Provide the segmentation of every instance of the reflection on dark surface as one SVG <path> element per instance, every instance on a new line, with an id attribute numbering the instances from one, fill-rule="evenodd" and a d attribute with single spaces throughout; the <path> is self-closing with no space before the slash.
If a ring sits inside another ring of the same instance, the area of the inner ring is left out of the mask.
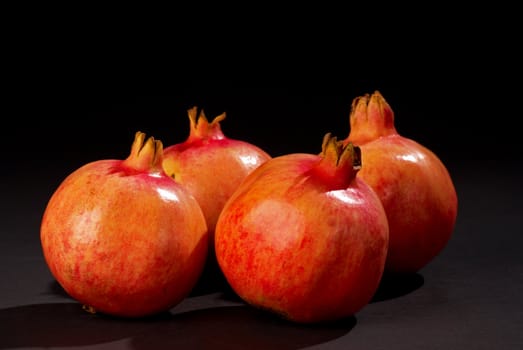
<path id="1" fill-rule="evenodd" d="M 372 302 L 376 302 L 388 300 L 406 295 L 418 289 L 424 284 L 424 277 L 418 273 L 408 274 L 393 274 L 389 273 L 383 275 L 383 276 L 377 291 L 371 301 Z"/>
<path id="2" fill-rule="evenodd" d="M 356 319 L 352 317 L 337 322 L 318 325 L 303 325 L 291 323 L 247 306 L 227 306 L 197 310 L 178 314 L 166 313 L 147 318 L 137 319 L 124 319 L 90 314 L 81 309 L 81 305 L 76 303 L 53 303 L 21 306 L 0 310 L 0 348 L 84 346 L 106 343 L 125 339 L 129 339 L 134 349 L 160 349 L 185 348 L 189 346 L 202 349 L 265 349 L 269 348 L 294 349 L 326 342 L 340 337 L 349 332 L 356 325 Z"/>

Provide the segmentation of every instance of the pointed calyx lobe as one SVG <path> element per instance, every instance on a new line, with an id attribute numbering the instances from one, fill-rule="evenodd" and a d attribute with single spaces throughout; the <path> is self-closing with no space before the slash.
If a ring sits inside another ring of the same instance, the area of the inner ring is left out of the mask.
<path id="1" fill-rule="evenodd" d="M 163 171 L 162 165 L 163 159 L 163 146 L 162 142 L 151 137 L 145 140 L 146 135 L 141 131 L 136 132 L 134 141 L 131 147 L 131 151 L 128 157 L 123 162 L 123 164 L 130 168 L 138 171 L 151 172 L 159 172 Z"/>
<path id="2" fill-rule="evenodd" d="M 214 118 L 210 123 L 205 115 L 203 109 L 198 113 L 198 107 L 194 107 L 188 110 L 188 114 L 190 121 L 190 133 L 187 142 L 189 143 L 194 141 L 198 141 L 210 139 L 214 139 L 216 140 L 224 138 L 224 134 L 221 130 L 220 122 L 225 119 L 227 113 L 223 113 Z"/>
<path id="3" fill-rule="evenodd" d="M 327 133 L 324 137 L 322 147 L 322 151 L 319 156 L 321 158 L 317 165 L 311 169 L 311 174 L 319 178 L 328 186 L 329 190 L 335 190 L 347 188 L 356 176 L 361 167 L 361 152 L 359 147 L 350 143 L 344 144 L 335 137 L 331 133 Z"/>
<path id="4" fill-rule="evenodd" d="M 355 98 L 352 103 L 350 118 L 350 135 L 343 141 L 345 144 L 349 142 L 360 145 L 383 136 L 397 134 L 394 123 L 394 113 L 390 106 L 379 91 L 375 91 L 372 95 L 366 94 L 362 96 Z"/>

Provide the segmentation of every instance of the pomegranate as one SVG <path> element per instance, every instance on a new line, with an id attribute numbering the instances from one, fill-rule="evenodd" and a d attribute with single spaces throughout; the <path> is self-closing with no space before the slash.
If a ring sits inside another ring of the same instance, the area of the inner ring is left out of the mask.
<path id="1" fill-rule="evenodd" d="M 226 137 L 221 129 L 221 123 L 227 116 L 223 113 L 209 122 L 202 109 L 199 113 L 196 106 L 188 110 L 190 129 L 188 137 L 185 141 L 165 148 L 163 164 L 166 173 L 188 189 L 191 194 L 195 197 L 203 211 L 209 231 L 209 250 L 214 256 L 214 231 L 218 217 L 225 203 L 238 186 L 250 172 L 269 159 L 270 155 L 259 147 L 246 141 Z"/>
<path id="2" fill-rule="evenodd" d="M 50 198 L 42 218 L 40 237 L 45 260 L 53 276 L 69 295 L 84 305 L 87 310 L 123 317 L 140 317 L 165 311 L 179 303 L 191 290 L 198 280 L 206 260 L 208 235 L 204 216 L 196 200 L 180 185 L 164 173 L 162 166 L 163 147 L 161 141 L 149 137 L 145 143 L 145 133 L 137 132 L 128 157 L 124 160 L 99 160 L 84 165 L 67 176 Z"/>
<path id="3" fill-rule="evenodd" d="M 328 133 L 324 139 L 321 154 L 295 153 L 275 157 L 261 165 L 246 178 L 227 202 L 217 221 L 215 236 L 215 246 L 217 261 L 229 284 L 239 297 L 252 306 L 269 311 L 294 322 L 309 323 L 335 320 L 355 314 L 370 301 L 378 287 L 383 272 L 388 244 L 388 225 L 383 206 L 374 191 L 362 180 L 356 176 L 360 168 L 360 149 L 350 144 L 344 145 Z"/>
<path id="4" fill-rule="evenodd" d="M 390 238 L 385 272 L 398 273 L 415 273 L 432 261 L 446 246 L 453 232 L 457 216 L 457 196 L 453 182 L 447 169 L 435 153 L 417 142 L 401 135 L 396 131 L 393 111 L 380 92 L 376 91 L 371 95 L 367 94 L 354 99 L 350 115 L 350 133 L 343 142 L 358 145 L 361 149 L 363 167 L 359 174 L 360 178 L 370 185 L 378 195 L 386 211 L 389 224 Z"/>

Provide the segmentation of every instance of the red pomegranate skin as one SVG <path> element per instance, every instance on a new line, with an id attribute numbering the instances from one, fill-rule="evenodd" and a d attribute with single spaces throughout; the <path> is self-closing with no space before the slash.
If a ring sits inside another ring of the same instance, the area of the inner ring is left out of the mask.
<path id="1" fill-rule="evenodd" d="M 376 290 L 382 275 L 388 244 L 388 226 L 383 207 L 373 190 L 363 181 L 356 177 L 357 168 L 353 168 L 352 157 L 334 156 L 334 152 L 328 151 L 328 156 L 297 153 L 276 157 L 266 162 L 250 174 L 227 203 L 217 223 L 215 240 L 216 254 L 220 266 L 233 290 L 246 302 L 258 308 L 268 310 L 294 322 L 313 323 L 340 319 L 356 313 L 370 301 Z"/>
<path id="2" fill-rule="evenodd" d="M 66 177 L 49 200 L 41 222 L 41 243 L 45 259 L 52 274 L 69 295 L 91 310 L 115 316 L 130 317 L 141 317 L 165 311 L 179 303 L 191 290 L 201 273 L 207 254 L 207 229 L 203 215 L 196 201 L 183 188 L 164 173 L 161 167 L 162 142 L 150 138 L 144 145 L 144 133 L 137 133 L 131 154 L 126 160 L 99 160 L 84 165 Z"/>
<path id="3" fill-rule="evenodd" d="M 221 123 L 226 117 L 225 113 L 219 115 L 209 122 L 202 109 L 198 115 L 198 107 L 192 107 L 188 112 L 190 123 L 190 130 L 187 139 L 180 143 L 171 145 L 165 148 L 163 166 L 167 174 L 185 187 L 195 197 L 203 211 L 209 231 L 209 243 L 210 253 L 214 252 L 214 232 L 217 220 L 225 203 L 247 175 L 261 164 L 271 158 L 269 154 L 259 147 L 247 141 L 226 137 L 221 128 Z"/>
<path id="4" fill-rule="evenodd" d="M 389 247 L 385 271 L 392 273 L 416 273 L 432 261 L 445 247 L 451 238 L 457 217 L 458 201 L 457 194 L 451 177 L 445 165 L 437 155 L 428 148 L 413 140 L 399 134 L 395 127 L 393 110 L 380 93 L 377 91 L 371 95 L 367 94 L 354 99 L 350 117 L 350 132 L 344 142 L 360 146 L 362 157 L 362 167 L 358 176 L 371 186 L 378 195 L 386 211 L 389 224 Z"/>

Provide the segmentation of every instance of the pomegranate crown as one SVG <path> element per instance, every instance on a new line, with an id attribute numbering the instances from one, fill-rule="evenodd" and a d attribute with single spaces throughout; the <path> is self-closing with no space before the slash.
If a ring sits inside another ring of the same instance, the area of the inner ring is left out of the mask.
<path id="1" fill-rule="evenodd" d="M 380 92 L 376 90 L 373 94 L 366 94 L 355 98 L 352 102 L 350 116 L 350 133 L 345 142 L 353 142 L 357 144 L 361 144 L 378 138 L 382 136 L 397 134 L 395 127 L 394 117 L 394 113 L 392 109 Z"/>
<path id="2" fill-rule="evenodd" d="M 333 161 L 336 166 L 341 166 L 346 163 L 350 164 L 355 171 L 359 171 L 361 167 L 361 149 L 357 146 L 350 142 L 344 144 L 344 142 L 337 139 L 337 137 L 332 135 L 332 133 L 326 133 L 323 139 L 321 155 L 322 154 L 324 158 L 329 158 Z"/>
<path id="3" fill-rule="evenodd" d="M 342 189 L 348 187 L 351 182 L 361 168 L 361 151 L 359 147 L 349 142 L 345 144 L 330 133 L 328 133 L 323 137 L 322 149 L 320 155 L 320 160 L 316 166 L 311 170 L 314 174 L 328 183 L 331 190 Z"/>
<path id="4" fill-rule="evenodd" d="M 146 134 L 140 131 L 136 131 L 130 154 L 124 162 L 129 166 L 137 170 L 149 171 L 157 171 L 162 169 L 163 155 L 163 143 L 159 140 L 155 140 L 152 136 L 146 139 Z"/>
<path id="5" fill-rule="evenodd" d="M 204 139 L 221 139 L 225 137 L 221 130 L 220 122 L 226 118 L 226 114 L 225 112 L 217 116 L 210 123 L 204 113 L 203 109 L 199 110 L 198 111 L 198 107 L 194 106 L 188 110 L 188 114 L 190 122 L 190 131 L 189 140 Z"/>

